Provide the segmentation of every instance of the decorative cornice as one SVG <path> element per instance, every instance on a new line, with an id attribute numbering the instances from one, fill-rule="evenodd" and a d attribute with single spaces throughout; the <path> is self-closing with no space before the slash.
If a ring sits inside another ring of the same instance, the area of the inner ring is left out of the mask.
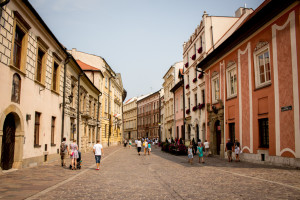
<path id="1" fill-rule="evenodd" d="M 258 51 L 260 49 L 269 44 L 267 41 L 262 41 L 258 42 L 254 50 L 254 52 Z"/>

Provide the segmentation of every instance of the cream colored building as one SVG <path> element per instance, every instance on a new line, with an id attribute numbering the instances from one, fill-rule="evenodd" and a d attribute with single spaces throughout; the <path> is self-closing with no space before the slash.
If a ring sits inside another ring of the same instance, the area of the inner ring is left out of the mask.
<path id="1" fill-rule="evenodd" d="M 79 145 L 79 149 L 84 152 L 91 150 L 93 145 L 96 143 L 96 139 L 99 138 L 100 128 L 99 120 L 100 120 L 99 116 L 101 101 L 101 94 L 100 90 L 96 86 L 96 85 L 100 86 L 102 84 L 103 76 L 101 71 L 95 68 L 95 69 L 89 66 L 84 63 L 77 61 L 73 57 L 70 61 L 67 66 L 66 81 L 66 96 L 64 127 L 64 135 L 69 143 L 75 139 Z"/>
<path id="2" fill-rule="evenodd" d="M 100 121 L 100 137 L 101 143 L 105 146 L 112 145 L 116 145 L 121 143 L 123 138 L 122 134 L 123 130 L 122 119 L 122 104 L 125 97 L 126 91 L 124 90 L 122 81 L 121 74 L 115 72 L 102 57 L 78 51 L 75 48 L 69 51 L 75 59 L 85 63 L 95 68 L 100 69 L 103 75 L 103 84 L 100 85 L 99 88 L 102 93 L 101 100 L 102 100 L 101 104 Z"/>
<path id="3" fill-rule="evenodd" d="M 187 145 L 193 138 L 195 142 L 201 139 L 203 141 L 207 139 L 206 134 L 207 126 L 205 112 L 206 107 L 205 102 L 205 80 L 204 76 L 208 75 L 196 70 L 196 65 L 215 49 L 239 27 L 239 26 L 253 11 L 252 9 L 240 8 L 235 12 L 235 17 L 231 17 L 209 16 L 205 11 L 202 17 L 201 23 L 197 27 L 194 32 L 190 37 L 188 41 L 183 44 L 184 80 L 185 106 L 185 135 Z"/>
<path id="4" fill-rule="evenodd" d="M 129 140 L 130 139 L 133 141 L 137 139 L 137 97 L 134 97 L 125 102 L 125 103 L 123 106 L 123 115 L 124 139 L 125 139 Z"/>
<path id="5" fill-rule="evenodd" d="M 162 141 L 165 141 L 166 137 L 167 139 L 171 138 L 175 139 L 175 132 L 174 111 L 174 94 L 170 91 L 178 80 L 178 75 L 179 69 L 183 67 L 183 62 L 181 61 L 182 62 L 178 62 L 171 66 L 164 76 L 163 78 L 164 80 L 163 86 L 164 92 L 164 117 L 162 137 Z"/>
<path id="6" fill-rule="evenodd" d="M 64 64 L 68 54 L 28 1 L 23 1 L 11 0 L 2 10 L 0 33 L 1 34 L 0 51 L 1 56 L 0 63 L 0 93 L 2 94 L 0 100 L 0 125 L 1 169 L 19 168 L 33 166 L 52 160 L 59 158 L 59 146 L 61 142 L 62 114 L 63 88 L 63 84 Z"/>

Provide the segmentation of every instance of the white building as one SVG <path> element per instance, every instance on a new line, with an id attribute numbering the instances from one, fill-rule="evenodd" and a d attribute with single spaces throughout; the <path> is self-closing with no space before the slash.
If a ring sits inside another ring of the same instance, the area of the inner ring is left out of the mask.
<path id="1" fill-rule="evenodd" d="M 188 41 L 183 46 L 184 82 L 185 104 L 185 109 L 186 141 L 194 139 L 196 143 L 200 138 L 203 142 L 206 138 L 206 133 L 207 125 L 205 122 L 205 92 L 205 74 L 196 70 L 196 65 L 200 62 L 236 30 L 246 17 L 254 11 L 246 8 L 239 8 L 236 12 L 234 17 L 230 17 L 210 16 L 204 11 L 201 22 L 190 37 Z"/>

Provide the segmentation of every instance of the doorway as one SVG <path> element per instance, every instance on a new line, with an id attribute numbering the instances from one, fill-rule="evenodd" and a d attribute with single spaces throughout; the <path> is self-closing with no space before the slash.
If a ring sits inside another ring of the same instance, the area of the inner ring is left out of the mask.
<path id="1" fill-rule="evenodd" d="M 199 127 L 197 123 L 196 128 L 196 135 L 197 143 L 200 141 L 199 136 Z"/>
<path id="2" fill-rule="evenodd" d="M 235 123 L 229 123 L 229 135 L 230 141 L 234 143 L 235 141 Z"/>
<path id="3" fill-rule="evenodd" d="M 220 155 L 220 151 L 221 139 L 221 131 L 220 122 L 218 119 L 215 124 L 215 128 L 216 140 L 216 145 L 217 155 Z"/>
<path id="4" fill-rule="evenodd" d="M 4 171 L 5 170 L 11 169 L 14 161 L 14 157 L 15 141 L 15 135 L 16 127 L 15 123 L 14 116 L 11 112 L 10 115 L 9 113 L 5 119 L 5 120 L 3 128 L 2 149 L 1 152 L 1 167 Z"/>

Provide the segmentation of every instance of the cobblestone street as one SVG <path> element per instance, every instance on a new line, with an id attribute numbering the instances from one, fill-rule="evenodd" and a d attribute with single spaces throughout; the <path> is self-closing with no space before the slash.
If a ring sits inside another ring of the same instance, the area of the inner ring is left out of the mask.
<path id="1" fill-rule="evenodd" d="M 79 199 L 300 199 L 300 171 L 291 169 L 267 166 L 243 162 L 239 163 L 228 163 L 226 160 L 217 158 L 207 158 L 204 164 L 198 164 L 196 158 L 193 165 L 187 164 L 187 157 L 183 156 L 176 156 L 161 152 L 159 148 L 152 148 L 154 152 L 149 156 L 138 156 L 135 148 L 126 149 L 120 147 L 113 147 L 105 148 L 100 171 L 95 170 L 94 158 L 91 152 L 83 154 L 83 166 L 81 170 L 74 171 L 61 168 L 58 162 L 49 163 L 43 166 L 35 167 L 4 173 L 0 177 L 0 187 L 1 194 L 0 198 L 5 199 Z"/>

